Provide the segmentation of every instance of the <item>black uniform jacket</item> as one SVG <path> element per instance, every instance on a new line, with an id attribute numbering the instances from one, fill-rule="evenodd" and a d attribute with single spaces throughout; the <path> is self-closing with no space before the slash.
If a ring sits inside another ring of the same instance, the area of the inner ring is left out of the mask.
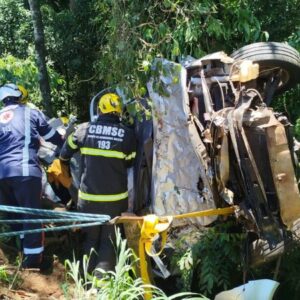
<path id="1" fill-rule="evenodd" d="M 117 116 L 111 115 L 101 115 L 96 121 L 80 124 L 75 132 L 69 136 L 62 149 L 60 155 L 60 159 L 67 162 L 75 152 L 80 151 L 81 155 L 81 178 L 79 194 L 79 199 L 91 201 L 104 202 L 118 201 L 128 197 L 127 182 L 127 168 L 132 166 L 136 153 L 136 144 L 134 130 L 123 125 L 119 120 Z"/>

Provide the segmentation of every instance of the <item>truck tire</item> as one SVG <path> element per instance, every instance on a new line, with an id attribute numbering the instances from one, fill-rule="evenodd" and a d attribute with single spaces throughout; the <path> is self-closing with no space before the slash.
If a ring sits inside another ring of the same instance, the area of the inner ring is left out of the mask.
<path id="1" fill-rule="evenodd" d="M 300 56 L 298 51 L 292 47 L 287 44 L 283 43 L 273 42 L 260 42 L 245 46 L 232 53 L 230 56 L 236 60 L 241 60 L 248 59 L 260 64 L 260 78 L 267 79 L 267 76 L 272 76 L 271 71 L 275 69 L 281 69 L 281 81 L 276 91 L 276 95 L 277 94 L 281 93 L 293 87 L 300 82 Z"/>

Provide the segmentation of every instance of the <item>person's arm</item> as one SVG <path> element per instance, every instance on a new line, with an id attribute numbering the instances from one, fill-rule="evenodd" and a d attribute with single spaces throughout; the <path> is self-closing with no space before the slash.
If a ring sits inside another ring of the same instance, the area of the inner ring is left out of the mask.
<path id="1" fill-rule="evenodd" d="M 65 163 L 69 163 L 70 160 L 74 153 L 75 153 L 79 150 L 78 137 L 79 131 L 77 128 L 77 130 L 69 135 L 62 147 L 59 158 L 61 162 Z"/>
<path id="2" fill-rule="evenodd" d="M 130 130 L 128 133 L 126 142 L 125 143 L 125 153 L 126 155 L 125 159 L 127 168 L 128 168 L 132 167 L 136 156 L 136 138 L 133 130 Z"/>
<path id="3" fill-rule="evenodd" d="M 75 153 L 79 150 L 78 137 L 78 128 L 76 131 L 70 134 L 64 143 L 61 149 L 59 157 L 60 162 L 62 171 L 64 176 L 69 177 L 67 176 L 71 177 L 70 164 L 70 160 L 74 153 Z"/>
<path id="4" fill-rule="evenodd" d="M 57 132 L 51 125 L 49 125 L 43 113 L 37 110 L 32 110 L 36 115 L 37 125 L 37 129 L 40 136 L 46 141 L 48 141 L 54 144 L 60 148 L 61 148 L 64 142 L 64 137 Z"/>

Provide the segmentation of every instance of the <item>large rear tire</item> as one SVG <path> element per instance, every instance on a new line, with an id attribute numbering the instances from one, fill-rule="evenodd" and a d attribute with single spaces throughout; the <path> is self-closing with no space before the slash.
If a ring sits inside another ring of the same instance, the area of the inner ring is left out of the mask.
<path id="1" fill-rule="evenodd" d="M 267 80 L 272 76 L 274 76 L 274 72 L 280 72 L 280 82 L 275 93 L 279 94 L 293 87 L 300 82 L 300 56 L 298 51 L 292 47 L 287 44 L 283 43 L 273 42 L 259 42 L 261 43 L 256 43 L 245 46 L 232 53 L 230 56 L 236 60 L 243 60 L 248 59 L 260 64 L 260 73 L 259 77 L 262 79 Z"/>

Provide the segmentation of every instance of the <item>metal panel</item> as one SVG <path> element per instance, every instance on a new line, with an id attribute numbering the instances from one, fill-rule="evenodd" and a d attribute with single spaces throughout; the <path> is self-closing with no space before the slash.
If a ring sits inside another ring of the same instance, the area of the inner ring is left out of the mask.
<path id="1" fill-rule="evenodd" d="M 186 86 L 186 70 L 175 63 L 166 60 L 162 60 L 163 67 L 170 67 L 176 70 L 181 70 L 175 76 L 176 80 L 170 76 L 160 75 L 159 79 L 163 84 L 168 94 L 163 96 L 158 93 L 154 88 L 156 79 L 153 78 L 148 84 L 148 90 L 153 103 L 153 121 L 154 141 L 152 179 L 152 208 L 155 214 L 160 215 L 167 215 L 178 214 L 213 208 L 215 207 L 208 177 L 211 172 L 207 167 L 203 158 L 203 154 L 206 155 L 204 146 L 200 138 L 190 113 L 189 101 Z M 183 223 L 191 222 L 195 222 L 202 225 L 210 224 L 217 217 L 206 217 L 187 220 L 182 220 Z M 199 192 L 198 185 L 200 177 L 204 185 L 203 189 Z"/>

